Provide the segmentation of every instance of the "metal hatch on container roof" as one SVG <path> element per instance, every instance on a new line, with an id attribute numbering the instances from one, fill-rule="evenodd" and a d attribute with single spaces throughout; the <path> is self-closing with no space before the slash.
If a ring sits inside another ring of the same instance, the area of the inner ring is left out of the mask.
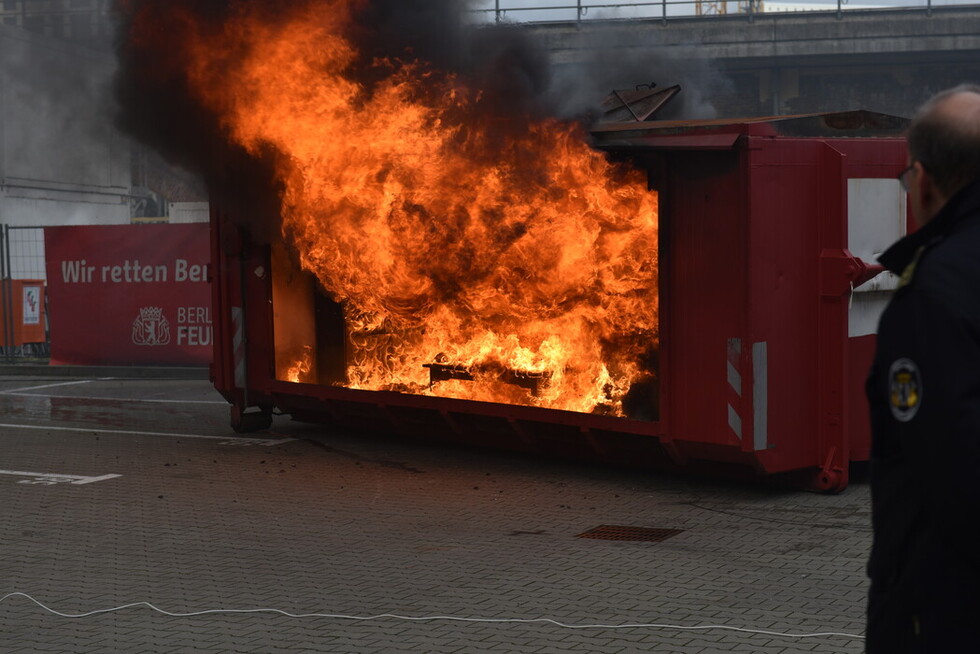
<path id="1" fill-rule="evenodd" d="M 637 85 L 635 89 L 629 90 L 613 90 L 602 103 L 602 115 L 599 122 L 606 123 L 628 122 L 632 121 L 639 122 L 653 120 L 658 112 L 666 106 L 681 90 L 681 86 L 677 85 L 658 90 L 656 83 L 652 82 L 648 84 Z"/>
<path id="2" fill-rule="evenodd" d="M 907 118 L 863 110 L 856 111 L 745 118 L 730 118 L 703 120 L 683 120 L 603 123 L 590 128 L 593 144 L 597 148 L 622 150 L 655 148 L 668 149 L 727 149 L 732 147 L 741 135 L 778 137 L 855 138 L 902 136 L 909 123 Z"/>

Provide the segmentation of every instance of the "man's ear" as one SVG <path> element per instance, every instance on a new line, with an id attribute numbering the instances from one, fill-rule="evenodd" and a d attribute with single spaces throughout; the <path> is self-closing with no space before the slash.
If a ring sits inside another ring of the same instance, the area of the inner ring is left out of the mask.
<path id="1" fill-rule="evenodd" d="M 924 168 L 920 162 L 915 162 L 917 173 L 915 178 L 920 206 L 924 209 L 927 217 L 926 223 L 942 208 L 946 201 L 945 195 L 940 190 L 936 183 L 934 175 Z"/>

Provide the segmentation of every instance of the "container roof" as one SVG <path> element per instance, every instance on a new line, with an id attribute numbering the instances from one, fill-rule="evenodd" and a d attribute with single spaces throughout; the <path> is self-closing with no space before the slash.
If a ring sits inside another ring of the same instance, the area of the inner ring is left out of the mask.
<path id="1" fill-rule="evenodd" d="M 732 118 L 708 120 L 686 120 L 606 123 L 590 129 L 595 146 L 606 149 L 669 148 L 726 149 L 732 147 L 739 137 L 745 135 L 770 137 L 817 138 L 881 137 L 901 137 L 911 121 L 906 118 L 862 110 L 855 111 L 747 118 Z"/>

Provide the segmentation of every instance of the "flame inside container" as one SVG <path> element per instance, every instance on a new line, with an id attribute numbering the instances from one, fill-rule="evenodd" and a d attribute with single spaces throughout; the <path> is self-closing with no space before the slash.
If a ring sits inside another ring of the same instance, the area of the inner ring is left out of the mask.
<path id="1" fill-rule="evenodd" d="M 308 345 L 303 345 L 303 355 L 285 370 L 284 380 L 296 383 L 311 381 L 310 374 L 312 370 L 312 346 Z"/>
<path id="2" fill-rule="evenodd" d="M 217 33 L 196 32 L 191 20 L 184 24 L 191 56 L 191 81 L 200 101 L 219 115 L 229 138 L 254 153 L 275 152 L 283 195 L 283 236 L 298 253 L 299 262 L 343 308 L 348 337 L 346 387 L 380 389 L 622 415 L 622 400 L 632 385 L 652 376 L 642 362 L 658 344 L 658 196 L 646 189 L 643 173 L 614 165 L 588 146 L 580 126 L 553 120 L 528 120 L 518 128 L 488 111 L 481 92 L 416 60 L 374 61 L 370 86 L 358 82 L 349 72 L 359 56 L 348 36 L 354 1 L 329 0 L 271 22 L 243 9 Z M 431 364 L 466 372 L 433 382 Z M 535 379 L 533 388 L 514 379 Z"/>

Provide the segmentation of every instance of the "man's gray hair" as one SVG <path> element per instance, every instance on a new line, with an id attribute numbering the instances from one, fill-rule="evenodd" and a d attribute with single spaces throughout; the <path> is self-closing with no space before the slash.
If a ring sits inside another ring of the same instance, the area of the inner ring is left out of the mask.
<path id="1" fill-rule="evenodd" d="M 962 84 L 936 94 L 920 107 L 912 121 L 907 134 L 908 147 L 911 160 L 920 162 L 933 177 L 938 188 L 948 197 L 975 180 L 980 180 L 980 111 L 972 115 L 952 117 L 941 110 L 941 105 L 952 96 L 962 93 L 972 93 L 980 96 L 980 84 Z"/>

